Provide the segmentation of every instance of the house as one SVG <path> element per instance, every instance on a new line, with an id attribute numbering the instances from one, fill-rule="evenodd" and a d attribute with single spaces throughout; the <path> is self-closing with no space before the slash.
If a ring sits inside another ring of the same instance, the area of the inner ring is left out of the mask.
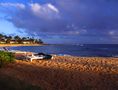
<path id="1" fill-rule="evenodd" d="M 29 40 L 23 40 L 22 43 L 25 44 L 33 44 L 33 41 Z"/>
<path id="2" fill-rule="evenodd" d="M 1 39 L 0 42 L 0 44 L 5 44 L 6 42 L 6 40 L 5 39 Z"/>
<path id="3" fill-rule="evenodd" d="M 31 38 L 26 38 L 24 37 L 23 39 L 19 37 L 15 38 L 11 37 L 13 36 L 6 37 L 8 36 L 4 37 L 6 36 L 0 38 L 0 44 L 38 44 L 43 43 L 39 38 L 39 40 Z"/>
<path id="4" fill-rule="evenodd" d="M 8 43 L 13 44 L 17 44 L 19 43 L 15 40 L 10 40 L 10 42 Z"/>

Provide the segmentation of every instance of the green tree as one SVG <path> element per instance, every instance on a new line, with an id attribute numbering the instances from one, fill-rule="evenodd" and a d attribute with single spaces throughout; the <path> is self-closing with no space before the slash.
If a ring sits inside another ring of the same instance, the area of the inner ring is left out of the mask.
<path id="1" fill-rule="evenodd" d="M 28 39 L 32 42 L 30 43 L 35 43 L 35 39 L 34 38 L 30 38 Z"/>
<path id="2" fill-rule="evenodd" d="M 27 38 L 25 37 L 23 37 L 22 40 L 27 40 Z"/>
<path id="3" fill-rule="evenodd" d="M 12 39 L 12 36 L 7 36 L 7 39 Z"/>
<path id="4" fill-rule="evenodd" d="M 21 39 L 19 36 L 15 36 L 14 39 L 16 40 Z"/>
<path id="5" fill-rule="evenodd" d="M 2 34 L 0 34 L 0 39 L 2 39 L 4 35 Z"/>
<path id="6" fill-rule="evenodd" d="M 10 43 L 11 39 L 7 39 L 6 42 L 8 45 Z"/>
<path id="7" fill-rule="evenodd" d="M 7 39 L 9 37 L 6 35 L 4 35 L 4 38 Z"/>
<path id="8" fill-rule="evenodd" d="M 41 45 L 43 42 L 40 38 L 38 41 Z"/>
<path id="9" fill-rule="evenodd" d="M 7 36 L 6 39 L 7 39 L 6 42 L 8 45 L 12 39 L 12 36 Z"/>
<path id="10" fill-rule="evenodd" d="M 18 36 L 15 36 L 14 38 L 16 42 L 18 42 L 20 45 L 22 43 L 22 39 Z"/>

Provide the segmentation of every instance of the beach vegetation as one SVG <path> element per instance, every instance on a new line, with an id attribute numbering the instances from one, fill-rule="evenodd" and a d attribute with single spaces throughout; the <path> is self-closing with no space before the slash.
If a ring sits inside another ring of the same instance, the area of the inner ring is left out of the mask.
<path id="1" fill-rule="evenodd" d="M 14 61 L 15 60 L 14 57 L 13 53 L 2 51 L 0 51 L 0 67 L 4 66 L 5 65 Z"/>
<path id="2" fill-rule="evenodd" d="M 28 37 L 21 37 L 17 35 L 18 36 L 9 36 L 1 34 L 0 35 L 0 44 L 43 44 L 43 41 L 40 39 L 36 39 Z"/>
<path id="3" fill-rule="evenodd" d="M 1 33 L 0 35 L 0 39 L 2 39 L 3 35 Z"/>

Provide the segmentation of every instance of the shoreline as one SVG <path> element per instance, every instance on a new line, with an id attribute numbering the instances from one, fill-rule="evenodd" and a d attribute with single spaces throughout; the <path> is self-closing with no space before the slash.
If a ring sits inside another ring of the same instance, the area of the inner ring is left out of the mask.
<path id="1" fill-rule="evenodd" d="M 0 44 L 0 47 L 7 47 L 20 46 L 43 46 L 48 44 Z"/>
<path id="2" fill-rule="evenodd" d="M 50 53 L 50 55 L 57 56 L 63 56 L 74 57 L 78 57 L 82 58 L 80 57 L 84 58 L 82 57 L 87 58 L 97 58 L 95 57 L 102 58 L 118 58 L 118 56 L 83 56 L 79 55 L 81 56 L 76 55 L 66 54 L 58 54 Z M 27 46 L 42 46 L 53 45 L 51 44 L 0 44 L 0 48 L 3 47 L 14 47 Z M 35 52 L 29 51 L 33 53 Z M 22 50 L 18 50 L 21 51 L 22 53 Z M 28 52 L 27 51 L 27 53 L 28 53 Z"/>

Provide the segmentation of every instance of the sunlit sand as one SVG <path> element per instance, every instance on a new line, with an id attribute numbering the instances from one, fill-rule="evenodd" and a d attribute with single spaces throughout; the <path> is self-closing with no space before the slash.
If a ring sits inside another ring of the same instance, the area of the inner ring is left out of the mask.
<path id="1" fill-rule="evenodd" d="M 42 89 L 43 90 L 117 90 L 118 88 L 118 58 L 109 58 L 91 57 L 81 57 L 63 56 L 53 56 L 55 57 L 51 60 L 35 60 L 32 62 L 27 61 L 23 60 L 18 60 L 14 63 L 7 66 L 0 70 L 0 73 L 7 75 L 11 77 L 14 77 L 24 82 L 30 83 L 30 84 L 41 87 Z"/>

